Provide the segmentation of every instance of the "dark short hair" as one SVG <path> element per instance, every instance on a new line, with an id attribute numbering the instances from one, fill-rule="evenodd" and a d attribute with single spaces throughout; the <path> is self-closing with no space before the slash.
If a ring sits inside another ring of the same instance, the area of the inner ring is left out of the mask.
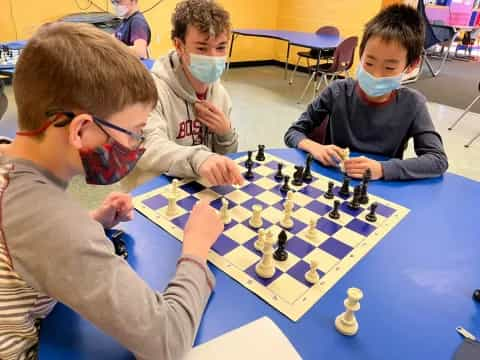
<path id="1" fill-rule="evenodd" d="M 405 5 L 393 5 L 383 10 L 367 23 L 364 32 L 360 48 L 360 56 L 362 56 L 369 38 L 378 37 L 388 42 L 393 41 L 397 42 L 407 50 L 407 66 L 412 65 L 415 61 L 419 59 L 422 54 L 425 36 L 425 27 L 424 22 L 415 8 Z"/>
<path id="2" fill-rule="evenodd" d="M 177 4 L 171 20 L 172 24 L 172 29 L 171 36 L 172 40 L 178 38 L 185 42 L 186 33 L 189 24 L 195 27 L 202 33 L 208 33 L 216 37 L 225 31 L 229 32 L 231 27 L 230 16 L 226 10 L 216 2 L 212 0 L 184 0 Z"/>

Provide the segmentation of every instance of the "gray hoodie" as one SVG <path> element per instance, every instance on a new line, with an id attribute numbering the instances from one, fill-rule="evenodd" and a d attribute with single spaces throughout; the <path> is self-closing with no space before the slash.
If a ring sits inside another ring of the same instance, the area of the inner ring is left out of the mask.
<path id="1" fill-rule="evenodd" d="M 225 154 L 237 151 L 238 143 L 238 135 L 234 129 L 224 136 L 218 136 L 212 133 L 196 119 L 194 105 L 198 100 L 195 91 L 186 77 L 176 51 L 171 51 L 168 55 L 157 60 L 152 69 L 152 73 L 159 93 L 159 101 L 151 114 L 145 127 L 146 143 L 146 152 L 138 163 L 135 170 L 121 182 L 124 190 L 129 191 L 154 177 L 164 174 L 184 178 L 198 178 L 199 169 L 202 163 L 214 153 Z M 224 88 L 219 81 L 209 86 L 206 96 L 206 100 L 212 103 L 225 113 L 229 119 L 231 112 L 231 100 Z"/>

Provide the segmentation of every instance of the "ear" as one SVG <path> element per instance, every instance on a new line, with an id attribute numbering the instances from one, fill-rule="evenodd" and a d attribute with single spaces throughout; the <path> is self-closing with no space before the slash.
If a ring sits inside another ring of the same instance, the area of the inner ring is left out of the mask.
<path id="1" fill-rule="evenodd" d="M 419 58 L 415 60 L 408 66 L 407 67 L 405 71 L 406 74 L 410 74 L 412 72 L 416 69 L 417 69 L 420 64 L 421 60 L 421 58 Z"/>
<path id="2" fill-rule="evenodd" d="M 93 120 L 91 116 L 87 114 L 79 114 L 72 120 L 69 126 L 69 141 L 71 145 L 78 149 L 83 148 L 84 146 L 84 140 L 82 139 L 84 131 L 86 127 L 92 124 Z"/>
<path id="3" fill-rule="evenodd" d="M 181 56 L 183 55 L 183 43 L 181 39 L 177 37 L 176 36 L 173 40 L 173 44 L 175 48 L 177 53 Z"/>

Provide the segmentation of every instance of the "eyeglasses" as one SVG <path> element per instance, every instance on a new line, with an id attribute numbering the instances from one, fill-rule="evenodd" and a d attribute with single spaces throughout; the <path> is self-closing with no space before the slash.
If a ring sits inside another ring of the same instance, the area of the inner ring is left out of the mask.
<path id="1" fill-rule="evenodd" d="M 92 117 L 95 123 L 108 137 L 112 137 L 103 127 L 111 128 L 112 129 L 123 133 L 129 135 L 129 144 L 128 144 L 131 149 L 138 149 L 144 144 L 145 140 L 145 135 L 137 134 L 131 131 L 111 123 L 107 121 L 97 117 L 90 114 Z M 69 124 L 77 115 L 72 112 L 55 110 L 46 112 L 46 117 L 58 116 L 59 114 L 64 115 L 68 118 L 58 122 L 55 122 L 58 119 L 53 120 L 55 123 L 53 126 L 58 127 L 63 127 Z"/>

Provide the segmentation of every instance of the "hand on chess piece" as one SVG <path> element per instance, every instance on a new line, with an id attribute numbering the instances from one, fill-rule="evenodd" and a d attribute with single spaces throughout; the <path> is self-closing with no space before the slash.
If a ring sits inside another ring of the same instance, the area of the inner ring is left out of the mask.
<path id="1" fill-rule="evenodd" d="M 199 169 L 199 175 L 207 180 L 211 186 L 230 185 L 242 185 L 244 180 L 239 168 L 235 162 L 229 158 L 221 155 L 214 154 L 202 163 Z"/>
<path id="2" fill-rule="evenodd" d="M 195 103 L 196 117 L 201 123 L 208 127 L 209 130 L 215 134 L 222 136 L 228 134 L 231 130 L 231 124 L 223 112 L 210 102 L 203 100 Z"/>
<path id="3" fill-rule="evenodd" d="M 105 199 L 99 208 L 90 212 L 91 217 L 102 225 L 105 229 L 109 229 L 121 222 L 124 222 L 132 220 L 134 215 L 132 199 L 131 195 L 118 192 L 111 192 Z"/>
<path id="4" fill-rule="evenodd" d="M 206 261 L 210 248 L 216 241 L 224 229 L 224 225 L 220 217 L 212 207 L 205 201 L 200 201 L 195 204 L 192 210 L 188 221 L 184 229 L 183 246 L 182 254 L 193 256 Z M 208 223 L 208 227 L 204 225 Z"/>
<path id="5" fill-rule="evenodd" d="M 303 139 L 298 145 L 299 148 L 310 153 L 310 154 L 324 166 L 337 166 L 341 159 L 345 150 L 335 145 L 322 145 L 313 141 L 308 139 Z"/>
<path id="6" fill-rule="evenodd" d="M 366 170 L 370 167 L 372 177 L 370 178 L 373 180 L 377 180 L 383 178 L 383 167 L 381 163 L 375 160 L 362 156 L 358 157 L 349 159 L 344 162 L 345 172 L 349 177 L 357 179 L 361 179 Z"/>

